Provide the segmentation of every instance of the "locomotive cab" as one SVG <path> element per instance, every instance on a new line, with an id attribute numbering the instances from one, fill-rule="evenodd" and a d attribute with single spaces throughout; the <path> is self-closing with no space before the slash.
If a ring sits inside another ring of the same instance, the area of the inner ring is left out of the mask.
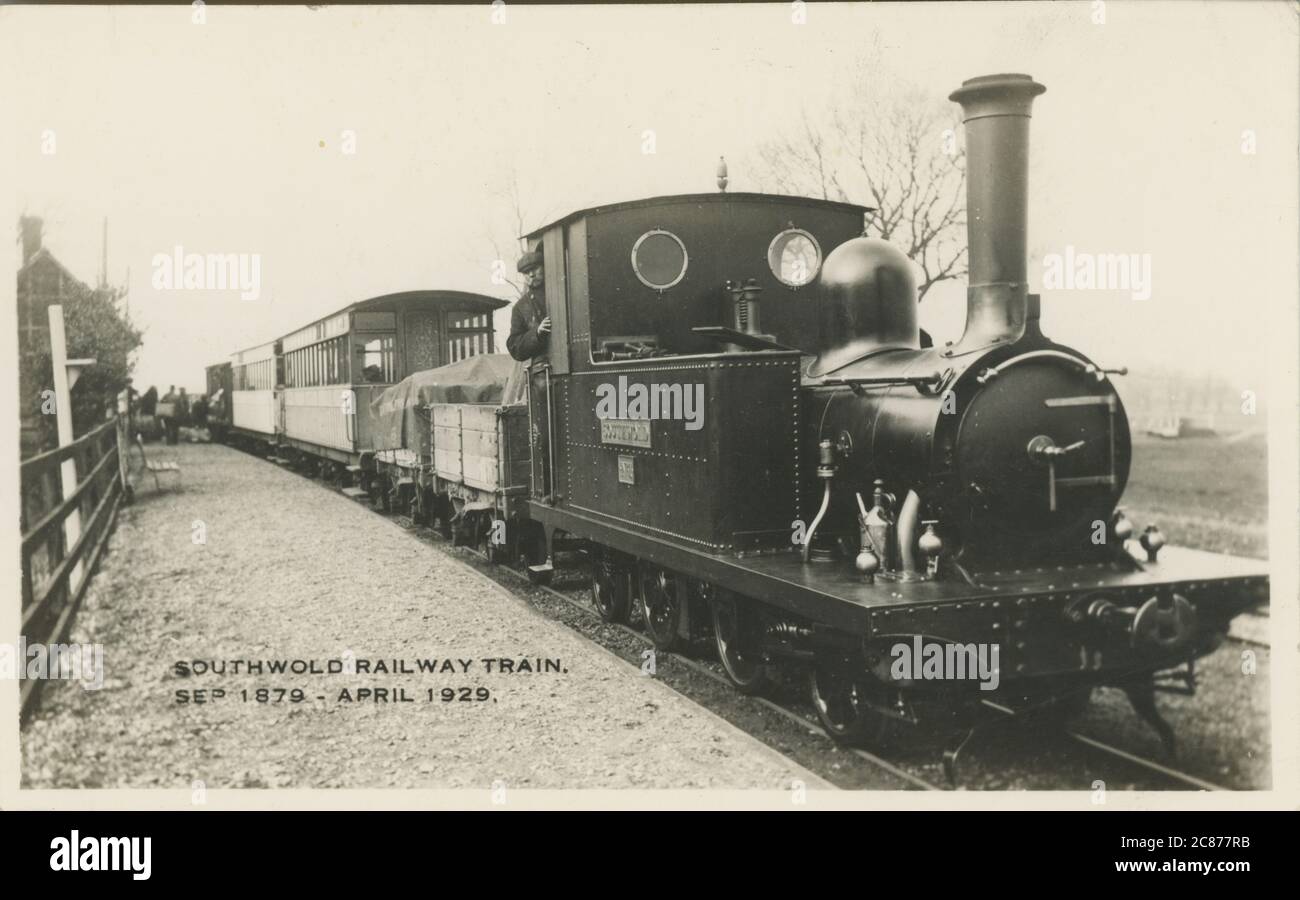
<path id="1" fill-rule="evenodd" d="M 610 525 L 683 540 L 707 554 L 774 552 L 790 547 L 791 525 L 799 513 L 799 393 L 801 360 L 823 350 L 818 283 L 826 253 L 861 234 L 865 207 L 803 198 L 720 192 L 666 197 L 583 210 L 529 235 L 529 249 L 542 249 L 547 307 L 554 325 L 546 354 L 531 363 L 530 384 L 534 468 L 531 492 L 543 519 L 550 507 L 575 508 Z M 683 514 L 684 498 L 697 502 L 699 515 Z"/>

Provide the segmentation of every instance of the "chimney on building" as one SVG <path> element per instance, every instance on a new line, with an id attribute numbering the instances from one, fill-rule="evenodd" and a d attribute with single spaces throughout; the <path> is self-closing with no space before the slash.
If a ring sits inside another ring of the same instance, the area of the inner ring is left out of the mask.
<path id="1" fill-rule="evenodd" d="M 41 248 L 43 225 L 43 220 L 38 217 L 23 215 L 20 219 L 20 230 L 22 246 L 22 265 L 26 265 L 30 260 Z"/>

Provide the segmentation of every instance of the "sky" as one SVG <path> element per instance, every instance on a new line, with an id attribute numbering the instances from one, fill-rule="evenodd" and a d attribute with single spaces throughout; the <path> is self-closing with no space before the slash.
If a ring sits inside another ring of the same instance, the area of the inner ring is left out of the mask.
<path id="1" fill-rule="evenodd" d="M 98 278 L 103 218 L 109 218 L 109 281 L 129 284 L 131 313 L 146 334 L 137 362 L 138 384 L 202 386 L 202 368 L 365 297 L 414 288 L 456 288 L 514 299 L 512 290 L 491 280 L 498 255 L 513 269 L 513 214 L 506 186 L 515 173 L 528 229 L 593 203 L 712 189 L 719 155 L 730 160 L 731 191 L 756 188 L 747 162 L 760 144 L 795 127 L 806 110 L 818 116 L 846 89 L 865 52 L 885 75 L 872 89 L 914 87 L 941 100 L 967 77 L 1024 71 L 1048 87 L 1034 107 L 1030 156 L 1030 282 L 1038 290 L 1049 253 L 1149 254 L 1153 290 L 1146 300 L 1122 291 L 1045 291 L 1043 330 L 1107 366 L 1210 373 L 1267 396 L 1264 336 L 1271 327 L 1297 327 L 1297 12 L 1289 3 L 1088 2 L 1056 4 L 809 4 L 802 24 L 790 4 L 650 7 L 505 7 L 503 23 L 488 4 L 454 7 L 207 8 L 201 25 L 187 8 L 0 8 L 0 58 L 13 211 L 44 217 L 47 247 L 85 282 Z M 259 254 L 262 293 L 252 301 L 233 291 L 164 291 L 153 287 L 154 258 L 180 246 L 187 252 Z M 964 283 L 935 287 L 922 306 L 922 324 L 942 340 L 961 334 Z"/>

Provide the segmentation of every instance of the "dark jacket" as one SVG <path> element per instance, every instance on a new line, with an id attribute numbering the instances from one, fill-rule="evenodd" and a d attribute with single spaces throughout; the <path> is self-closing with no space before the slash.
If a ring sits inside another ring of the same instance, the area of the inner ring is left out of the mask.
<path id="1" fill-rule="evenodd" d="M 550 335 L 538 333 L 538 326 L 547 315 L 544 291 L 529 289 L 514 305 L 511 316 L 511 329 L 506 343 L 508 351 L 513 358 L 519 361 L 526 362 L 545 353 Z"/>

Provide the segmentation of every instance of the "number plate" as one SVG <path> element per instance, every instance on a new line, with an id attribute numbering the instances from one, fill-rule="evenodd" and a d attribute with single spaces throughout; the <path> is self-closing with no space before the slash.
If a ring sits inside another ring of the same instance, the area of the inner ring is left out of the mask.
<path id="1" fill-rule="evenodd" d="M 645 419 L 601 419 L 601 442 L 650 449 L 651 445 L 651 428 L 650 421 Z"/>
<path id="2" fill-rule="evenodd" d="M 620 483 L 631 485 L 635 485 L 635 474 L 634 457 L 626 455 L 618 455 L 618 479 Z"/>

